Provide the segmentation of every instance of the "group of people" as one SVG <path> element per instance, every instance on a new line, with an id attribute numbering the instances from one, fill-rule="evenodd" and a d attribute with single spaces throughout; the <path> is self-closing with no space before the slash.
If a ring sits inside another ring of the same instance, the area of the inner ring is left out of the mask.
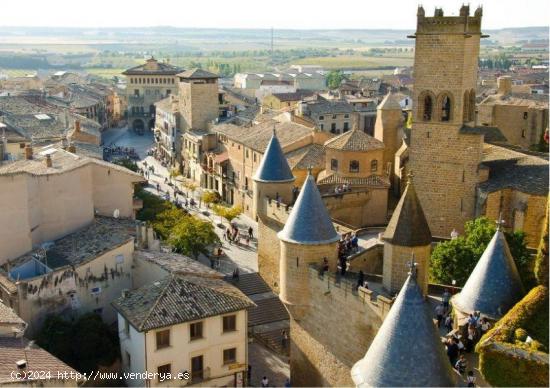
<path id="1" fill-rule="evenodd" d="M 224 240 L 228 241 L 230 244 L 234 243 L 238 245 L 241 243 L 241 239 L 242 237 L 237 226 L 235 224 L 231 224 L 231 226 L 225 230 L 227 231 L 223 235 Z M 247 246 L 249 246 L 251 241 L 253 237 L 253 230 L 251 226 L 247 229 L 247 234 L 245 234 L 244 239 Z"/>
<path id="2" fill-rule="evenodd" d="M 338 269 L 343 276 L 349 268 L 350 264 L 347 259 L 349 255 L 358 251 L 358 236 L 354 233 L 347 233 L 343 235 L 338 244 Z"/>
<path id="3" fill-rule="evenodd" d="M 336 194 L 338 194 L 351 191 L 351 187 L 349 184 L 345 183 L 344 184 L 336 186 L 335 185 L 334 192 Z"/>

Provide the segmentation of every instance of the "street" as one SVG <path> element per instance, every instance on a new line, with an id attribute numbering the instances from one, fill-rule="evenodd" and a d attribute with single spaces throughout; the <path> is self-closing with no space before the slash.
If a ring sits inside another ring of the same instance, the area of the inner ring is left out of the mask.
<path id="1" fill-rule="evenodd" d="M 257 253 L 257 224 L 247 216 L 241 215 L 232 221 L 244 235 L 251 226 L 253 231 L 253 237 L 248 247 L 243 241 L 239 244 L 229 244 L 224 238 L 224 234 L 228 225 L 227 221 L 220 222 L 220 217 L 216 216 L 211 210 L 204 206 L 199 207 L 202 192 L 199 186 L 193 194 L 197 206 L 187 208 L 191 213 L 201 219 L 211 222 L 217 235 L 222 243 L 222 249 L 225 255 L 216 264 L 216 269 L 226 275 L 231 275 L 236 267 L 240 273 L 258 272 Z M 174 201 L 174 187 L 167 184 L 166 179 L 170 179 L 169 170 L 153 157 L 147 155 L 147 151 L 155 145 L 152 132 L 147 131 L 141 136 L 129 128 L 112 128 L 103 132 L 103 143 L 107 146 L 111 144 L 122 147 L 133 147 L 140 157 L 137 163 L 140 168 L 145 168 L 144 164 L 154 167 L 154 171 L 149 178 L 149 184 L 146 190 L 163 198 L 169 193 L 170 199 Z M 210 259 L 202 255 L 199 259 L 203 264 L 211 266 Z M 180 184 L 176 183 L 181 191 L 187 191 Z M 188 199 L 191 197 L 191 193 L 187 193 Z M 223 228 L 219 228 L 218 224 L 223 224 Z M 160 191 L 156 192 L 158 183 Z M 182 201 L 181 195 L 177 198 Z M 172 182 L 178 182 L 174 178 Z"/>

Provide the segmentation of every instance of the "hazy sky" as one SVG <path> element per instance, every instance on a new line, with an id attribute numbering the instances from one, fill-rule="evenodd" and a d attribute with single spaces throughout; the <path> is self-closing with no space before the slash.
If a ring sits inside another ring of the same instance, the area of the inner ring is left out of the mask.
<path id="1" fill-rule="evenodd" d="M 456 15 L 463 1 L 451 0 L 279 0 L 258 0 L 85 0 L 2 0 L 0 6 L 0 25 L 9 26 L 70 26 L 99 27 L 152 26 L 167 25 L 181 27 L 260 28 L 354 28 L 367 29 L 371 28 L 414 29 L 417 4 L 423 4 L 428 15 L 432 15 L 435 6 L 443 6 L 446 15 Z M 473 9 L 480 3 L 484 8 L 483 28 L 488 29 L 507 27 L 548 26 L 550 0 L 479 0 L 470 4 Z"/>

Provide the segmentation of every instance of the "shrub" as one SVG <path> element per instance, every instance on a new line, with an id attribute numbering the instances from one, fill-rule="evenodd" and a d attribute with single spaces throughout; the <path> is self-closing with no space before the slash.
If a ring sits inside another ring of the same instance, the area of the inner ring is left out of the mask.
<path id="1" fill-rule="evenodd" d="M 548 386 L 548 321 L 549 317 L 548 306 L 548 289 L 543 286 L 536 286 L 500 320 L 495 325 L 479 342 L 476 349 L 480 357 L 480 369 L 487 382 L 494 386 Z M 526 337 L 527 334 L 533 338 L 532 344 L 526 344 L 516 339 Z"/>

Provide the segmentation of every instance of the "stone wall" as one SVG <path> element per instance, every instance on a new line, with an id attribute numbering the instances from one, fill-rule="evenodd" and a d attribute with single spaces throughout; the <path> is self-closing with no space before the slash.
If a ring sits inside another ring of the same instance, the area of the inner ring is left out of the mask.
<path id="1" fill-rule="evenodd" d="M 359 273 L 357 272 L 362 271 L 365 273 L 373 274 L 382 275 L 383 269 L 383 263 L 384 243 L 378 243 L 354 255 L 350 259 L 350 265 L 349 272 Z"/>
<path id="2" fill-rule="evenodd" d="M 359 189 L 349 192 L 338 194 L 323 195 L 323 201 L 332 218 L 334 219 L 353 226 L 357 228 L 382 225 L 387 223 L 388 188 L 377 188 L 375 189 Z"/>
<path id="3" fill-rule="evenodd" d="M 393 294 L 397 294 L 401 289 L 408 276 L 410 269 L 409 264 L 414 252 L 414 259 L 417 264 L 417 280 L 423 291 L 426 296 L 428 289 L 428 271 L 429 259 L 431 251 L 431 245 L 416 247 L 397 246 L 386 242 L 384 246 L 383 275 L 383 280 L 384 288 Z"/>
<path id="4" fill-rule="evenodd" d="M 307 314 L 299 321 L 292 319 L 290 327 L 291 339 L 290 364 L 291 372 L 291 380 L 295 386 L 353 386 L 350 373 L 351 367 L 364 356 L 390 307 L 391 301 L 382 297 L 371 301 L 371 293 L 363 289 L 357 295 L 353 282 L 342 281 L 338 284 L 333 276 L 319 277 L 317 269 L 309 268 L 309 279 L 311 306 Z"/>

